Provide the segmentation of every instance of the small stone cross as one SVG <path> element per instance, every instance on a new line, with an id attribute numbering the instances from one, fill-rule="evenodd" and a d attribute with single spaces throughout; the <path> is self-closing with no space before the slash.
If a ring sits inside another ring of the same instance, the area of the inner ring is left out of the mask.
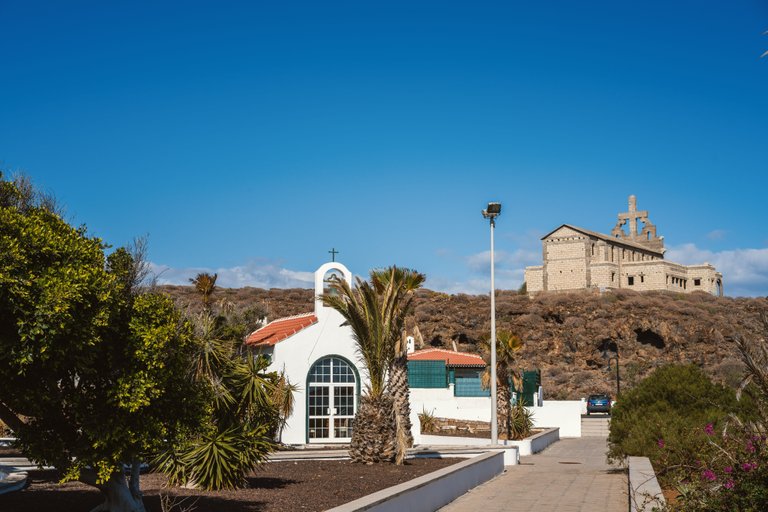
<path id="1" fill-rule="evenodd" d="M 329 251 L 328 251 L 332 256 L 332 261 L 335 262 L 335 255 L 339 253 L 340 252 L 334 249 L 336 248 L 333 248 Z"/>

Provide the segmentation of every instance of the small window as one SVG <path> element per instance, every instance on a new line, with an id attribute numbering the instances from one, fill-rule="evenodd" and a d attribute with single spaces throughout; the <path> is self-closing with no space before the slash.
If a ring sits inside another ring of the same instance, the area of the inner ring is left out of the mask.
<path id="1" fill-rule="evenodd" d="M 643 283 L 644 283 L 644 275 L 640 275 L 640 282 Z"/>
<path id="2" fill-rule="evenodd" d="M 615 272 L 612 272 L 611 275 L 611 282 L 614 282 L 615 278 Z"/>
<path id="3" fill-rule="evenodd" d="M 628 276 L 628 284 L 629 286 L 633 286 L 634 284 L 634 276 Z"/>
<path id="4" fill-rule="evenodd" d="M 701 284 L 701 279 L 697 278 L 695 279 L 694 280 L 694 286 L 700 286 Z"/>

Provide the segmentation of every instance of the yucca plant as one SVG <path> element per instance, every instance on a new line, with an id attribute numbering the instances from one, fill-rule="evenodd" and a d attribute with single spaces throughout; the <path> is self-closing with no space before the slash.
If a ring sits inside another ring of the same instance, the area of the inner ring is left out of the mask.
<path id="1" fill-rule="evenodd" d="M 434 414 L 434 409 L 432 412 L 428 411 L 423 407 L 423 411 L 417 415 L 419 419 L 422 433 L 433 433 L 437 431 L 438 427 L 436 418 Z"/>
<path id="2" fill-rule="evenodd" d="M 277 433 L 276 438 L 278 442 L 281 442 L 282 431 L 287 424 L 287 420 L 293 413 L 295 406 L 295 393 L 299 391 L 300 387 L 296 384 L 290 382 L 283 370 L 278 375 L 273 391 L 271 399 L 272 403 L 276 408 L 278 417 Z"/>
<path id="3" fill-rule="evenodd" d="M 511 406 L 510 410 L 509 425 L 509 439 L 520 440 L 530 436 L 533 426 L 533 412 L 525 406 L 523 400 L 518 399 L 515 404 Z"/>
<path id="4" fill-rule="evenodd" d="M 166 450 L 155 458 L 155 466 L 168 475 L 171 485 L 190 485 L 212 490 L 237 488 L 245 483 L 245 477 L 267 458 L 268 453 L 276 448 L 273 438 L 278 428 L 279 412 L 274 400 L 278 374 L 265 372 L 269 362 L 264 356 L 255 356 L 249 353 L 239 354 L 234 350 L 235 340 L 216 339 L 218 320 L 214 320 L 211 311 L 205 311 L 196 318 L 196 332 L 199 346 L 191 373 L 193 379 L 204 384 L 209 394 L 210 412 L 200 436 L 177 436 L 181 441 L 176 443 L 171 436 Z"/>

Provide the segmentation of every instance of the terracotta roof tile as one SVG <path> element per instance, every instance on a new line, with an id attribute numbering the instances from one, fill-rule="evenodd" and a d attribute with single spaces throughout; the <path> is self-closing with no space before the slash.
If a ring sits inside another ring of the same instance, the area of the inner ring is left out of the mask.
<path id="1" fill-rule="evenodd" d="M 318 321 L 317 317 L 312 313 L 308 313 L 279 319 L 273 321 L 250 334 L 245 341 L 245 345 L 258 346 L 271 346 L 314 324 Z"/>
<path id="2" fill-rule="evenodd" d="M 433 349 L 427 349 L 414 352 L 408 355 L 408 360 L 415 360 L 428 361 L 441 360 L 445 361 L 447 366 L 481 366 L 485 368 L 486 364 L 480 355 L 435 348 Z"/>

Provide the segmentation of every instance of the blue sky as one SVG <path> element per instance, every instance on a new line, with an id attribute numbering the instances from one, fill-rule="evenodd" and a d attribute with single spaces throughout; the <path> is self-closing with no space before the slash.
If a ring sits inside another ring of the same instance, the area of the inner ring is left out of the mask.
<path id="1" fill-rule="evenodd" d="M 341 251 L 339 257 L 355 274 L 394 263 L 426 272 L 428 287 L 442 291 L 480 293 L 488 289 L 488 226 L 479 212 L 490 199 L 504 203 L 497 229 L 498 275 L 501 288 L 519 287 L 524 266 L 540 263 L 540 236 L 564 222 L 607 233 L 633 193 L 666 239 L 668 258 L 685 263 L 713 262 L 724 274 L 726 294 L 768 295 L 767 176 L 768 58 L 759 58 L 768 48 L 768 1 L 590 2 L 48 2 L 0 0 L 3 42 L 0 46 L 0 164 L 8 171 L 24 171 L 67 206 L 68 218 L 116 247 L 146 234 L 161 282 L 183 282 L 200 270 L 218 271 L 223 286 L 309 286 L 309 274 L 328 259 L 331 246 Z"/>

